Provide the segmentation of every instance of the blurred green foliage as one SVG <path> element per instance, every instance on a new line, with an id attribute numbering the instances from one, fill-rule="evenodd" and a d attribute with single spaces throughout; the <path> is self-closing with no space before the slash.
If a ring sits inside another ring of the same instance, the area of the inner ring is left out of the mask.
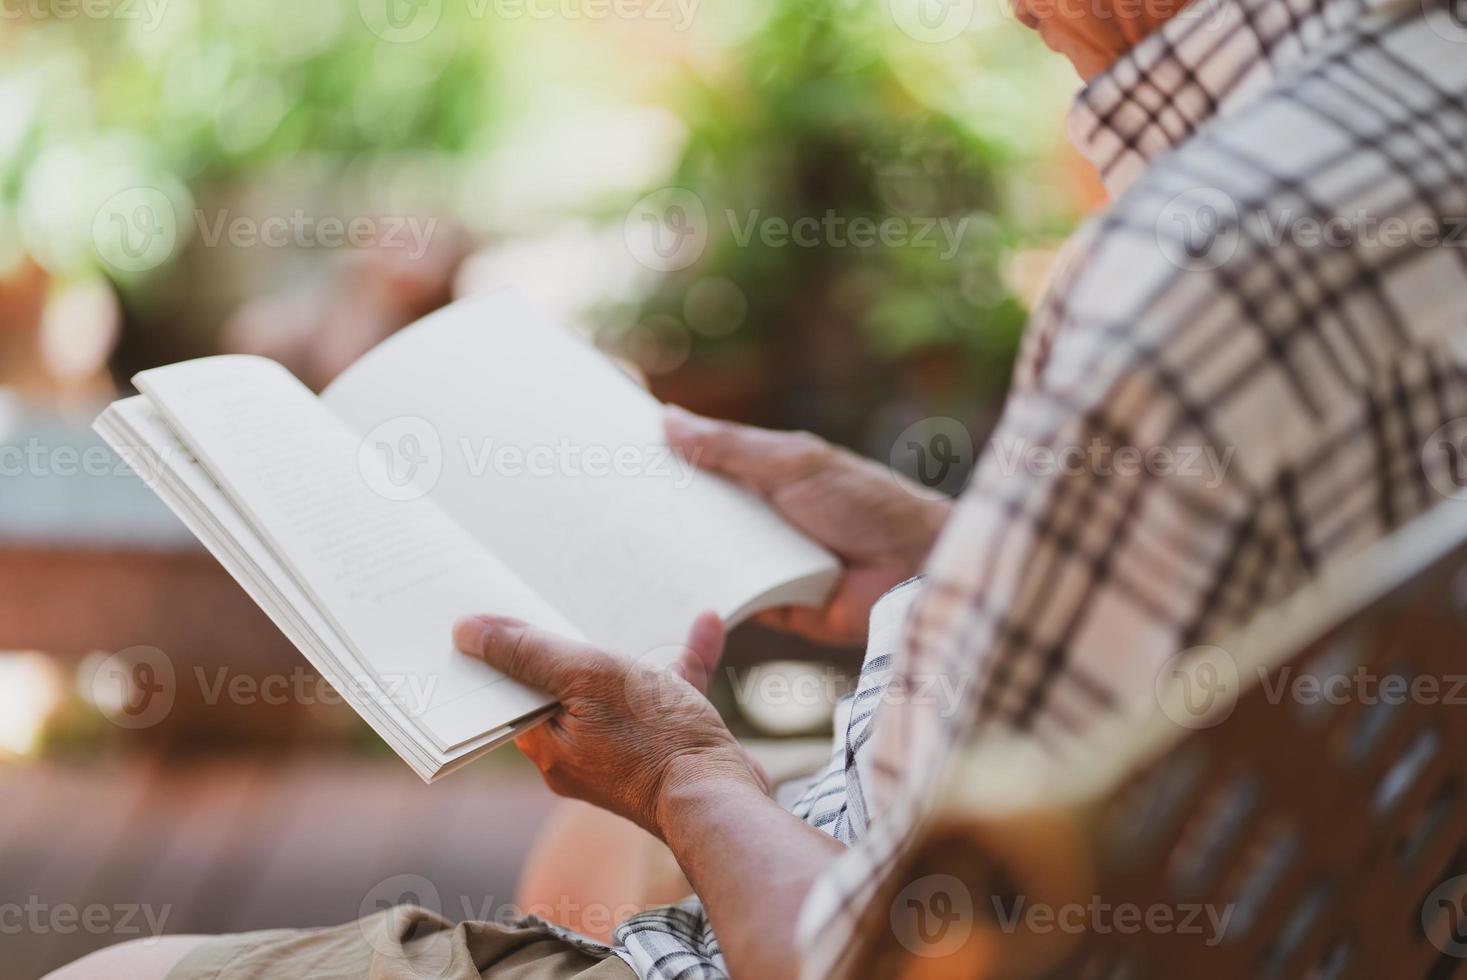
<path id="1" fill-rule="evenodd" d="M 3 45 L 7 58 L 0 77 L 0 220 L 22 247 L 62 274 L 84 272 L 89 260 L 90 213 L 120 185 L 162 188 L 187 212 L 187 196 L 216 182 L 246 179 L 259 168 L 304 156 L 322 156 L 339 167 L 357 157 L 396 150 L 460 152 L 480 141 L 493 124 L 493 66 L 485 33 L 453 22 L 467 17 L 467 7 L 445 8 L 445 23 L 413 44 L 393 44 L 371 33 L 354 0 L 250 0 L 194 0 L 162 3 L 154 15 L 145 3 L 127 5 L 136 17 L 37 17 L 16 26 Z"/>
<path id="2" fill-rule="evenodd" d="M 1032 134 L 1032 119 L 1014 124 L 1055 86 L 1042 70 L 1023 70 L 1034 88 L 990 87 L 966 107 L 961 99 L 926 101 L 922 90 L 952 72 L 985 73 L 1001 57 L 1044 59 L 1008 32 L 938 46 L 905 37 L 886 16 L 885 3 L 855 4 L 841 0 L 775 0 L 768 18 L 734 55 L 740 70 L 730 79 L 711 81 L 692 76 L 677 111 L 691 129 L 685 152 L 667 183 L 696 193 L 708 212 L 709 244 L 694 266 L 668 276 L 646 307 L 656 314 L 677 318 L 709 276 L 730 280 L 747 299 L 747 329 L 724 337 L 694 336 L 705 346 L 749 342 L 763 331 L 796 329 L 813 308 L 849 319 L 876 358 L 898 359 L 933 348 L 959 349 L 980 384 L 1001 386 L 1027 312 L 1004 282 L 1004 263 L 1018 243 L 1067 224 L 1067 216 L 1017 215 L 1007 194 L 1013 175 L 1054 150 L 1048 134 Z M 765 219 L 823 219 L 832 214 L 841 224 L 814 248 L 766 243 L 748 230 Z M 898 231 L 859 248 L 851 243 L 851 220 Z M 958 65 L 943 64 L 956 51 Z"/>
<path id="3" fill-rule="evenodd" d="M 444 1 L 436 28 L 409 43 L 393 43 L 368 26 L 365 0 L 163 0 L 136 19 L 36 17 L 18 23 L 0 43 L 0 238 L 11 261 L 28 252 L 59 276 L 107 274 L 134 289 L 128 273 L 99 262 L 93 222 L 117 188 L 155 187 L 186 217 L 200 197 L 221 184 L 247 185 L 280 165 L 314 159 L 322 185 L 361 162 L 407 152 L 456 160 L 462 184 L 443 199 L 472 200 L 474 162 L 504 148 L 506 116 L 560 117 L 568 84 L 589 103 L 661 103 L 682 121 L 686 142 L 671 171 L 649 175 L 649 187 L 686 187 L 707 206 L 710 239 L 696 265 L 655 279 L 634 315 L 642 320 L 688 322 L 690 306 L 715 307 L 731 295 L 747 307 L 735 318 L 704 308 L 703 322 L 730 324 L 729 330 L 690 330 L 695 349 L 758 343 L 811 317 L 842 321 L 876 358 L 900 360 L 930 349 L 960 350 L 982 384 L 1001 384 L 1026 312 L 1004 275 L 1014 249 L 1064 231 L 1072 217 L 1063 206 L 1015 206 L 1014 184 L 1053 150 L 1053 126 L 1035 117 L 1066 85 L 1050 57 L 997 13 L 979 5 L 975 28 L 944 44 L 923 43 L 901 32 L 886 0 L 746 0 L 739 29 L 718 37 L 730 12 L 698 11 L 699 23 L 676 44 L 648 29 L 636 48 L 618 49 L 634 31 L 626 24 L 505 24 L 484 4 Z M 750 225 L 831 217 L 844 229 L 813 247 L 769 245 Z M 536 222 L 584 218 L 614 227 L 631 200 L 613 195 L 601 211 L 580 201 Z M 619 84 L 651 53 L 667 63 L 667 82 L 651 92 Z M 878 228 L 895 221 L 902 240 L 853 245 L 851 221 Z M 559 60 L 514 49 L 526 30 L 558 46 Z M 718 51 L 713 70 L 688 53 L 701 47 Z M 584 38 L 598 31 L 602 50 L 587 58 Z"/>

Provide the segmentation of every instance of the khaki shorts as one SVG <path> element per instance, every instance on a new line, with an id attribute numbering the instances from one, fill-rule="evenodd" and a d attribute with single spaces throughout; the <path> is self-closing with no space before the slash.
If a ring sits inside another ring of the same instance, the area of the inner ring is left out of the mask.
<path id="1" fill-rule="evenodd" d="M 427 910 L 411 906 L 399 906 L 354 922 L 324 929 L 282 929 L 222 936 L 196 947 L 170 971 L 166 980 L 573 980 L 637 980 L 633 970 L 614 956 L 567 942 L 534 927 L 512 927 L 489 922 L 452 923 Z"/>

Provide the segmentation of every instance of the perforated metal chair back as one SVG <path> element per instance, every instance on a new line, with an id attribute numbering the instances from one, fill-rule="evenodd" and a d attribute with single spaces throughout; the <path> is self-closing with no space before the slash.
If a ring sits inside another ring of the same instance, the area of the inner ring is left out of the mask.
<path id="1" fill-rule="evenodd" d="M 1155 711 L 1095 736 L 1062 760 L 1021 739 L 964 751 L 947 780 L 948 797 L 910 846 L 865 914 L 862 939 L 842 968 L 848 977 L 975 978 L 1062 978 L 1066 980 L 1445 979 L 1467 961 L 1467 506 L 1447 503 L 1375 548 L 1341 565 L 1229 642 L 1183 654 L 1158 677 Z"/>

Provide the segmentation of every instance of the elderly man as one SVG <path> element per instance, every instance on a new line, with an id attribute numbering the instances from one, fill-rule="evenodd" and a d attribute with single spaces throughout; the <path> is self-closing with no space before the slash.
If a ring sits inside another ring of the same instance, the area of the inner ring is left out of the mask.
<path id="1" fill-rule="evenodd" d="M 858 691 L 839 711 L 835 754 L 790 809 L 782 808 L 694 683 L 719 656 L 723 629 L 714 617 L 694 623 L 682 663 L 660 678 L 527 625 L 486 615 L 464 619 L 455 634 L 462 649 L 559 696 L 562 712 L 519 740 L 552 788 L 626 818 L 664 841 L 697 895 L 623 921 L 606 947 L 535 920 L 516 927 L 446 922 L 407 907 L 331 930 L 179 940 L 102 952 L 61 972 L 68 977 L 599 977 L 820 977 L 839 965 L 862 902 L 930 798 L 953 747 L 995 729 L 1026 730 L 1058 751 L 1100 719 L 1138 708 L 1167 660 L 1220 634 L 1451 493 L 1462 446 L 1452 422 L 1467 413 L 1467 248 L 1467 103 L 1467 32 L 1444 4 L 1374 7 L 1360 0 L 1202 0 L 1182 9 L 1108 0 L 1086 4 L 1020 0 L 1019 16 L 1089 79 L 1070 117 L 1070 134 L 1102 174 L 1115 203 L 1076 235 L 1032 324 L 996 444 L 1062 455 L 1068 465 L 1040 467 L 989 453 L 956 505 L 899 489 L 886 474 L 808 436 L 774 434 L 673 414 L 669 436 L 706 465 L 754 487 L 790 520 L 843 557 L 847 574 L 826 610 L 780 612 L 777 623 L 808 634 L 870 638 Z M 920 695 L 934 677 L 962 696 L 955 702 Z M 1202 453 L 1226 464 L 1212 473 L 1177 464 Z"/>

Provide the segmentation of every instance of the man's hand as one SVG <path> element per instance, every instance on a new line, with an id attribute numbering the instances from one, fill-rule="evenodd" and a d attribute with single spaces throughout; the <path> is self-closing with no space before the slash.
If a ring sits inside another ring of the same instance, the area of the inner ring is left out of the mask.
<path id="1" fill-rule="evenodd" d="M 633 662 L 505 617 L 478 615 L 459 620 L 453 632 L 459 650 L 482 659 L 509 676 L 558 698 L 562 709 L 515 740 L 522 752 L 540 769 L 547 785 L 558 794 L 584 800 L 633 821 L 658 837 L 666 837 L 665 801 L 697 791 L 704 783 L 744 784 L 767 793 L 763 774 L 735 740 L 703 693 L 723 650 L 724 628 L 716 614 L 705 613 L 695 621 L 686 645 L 676 661 L 662 670 Z"/>
<path id="2" fill-rule="evenodd" d="M 664 670 L 636 664 L 504 617 L 470 616 L 455 625 L 455 643 L 465 653 L 480 656 L 506 674 L 557 696 L 562 706 L 550 719 L 520 736 L 516 741 L 555 792 L 585 800 L 635 822 L 665 841 L 709 912 L 733 978 L 794 980 L 801 960 L 794 927 L 809 887 L 844 849 L 836 840 L 800 821 L 772 800 L 762 774 L 745 754 L 701 692 L 723 649 L 724 629 L 716 614 L 700 615 L 678 660 Z"/>
<path id="3" fill-rule="evenodd" d="M 824 609 L 788 608 L 771 610 L 759 616 L 761 622 L 826 643 L 859 644 L 866 638 L 870 609 L 883 593 L 919 571 L 951 511 L 952 500 L 808 433 L 785 433 L 708 419 L 669 405 L 665 422 L 669 444 L 697 465 L 725 476 L 761 494 L 787 521 L 835 553 L 843 562 L 845 572 Z"/>

